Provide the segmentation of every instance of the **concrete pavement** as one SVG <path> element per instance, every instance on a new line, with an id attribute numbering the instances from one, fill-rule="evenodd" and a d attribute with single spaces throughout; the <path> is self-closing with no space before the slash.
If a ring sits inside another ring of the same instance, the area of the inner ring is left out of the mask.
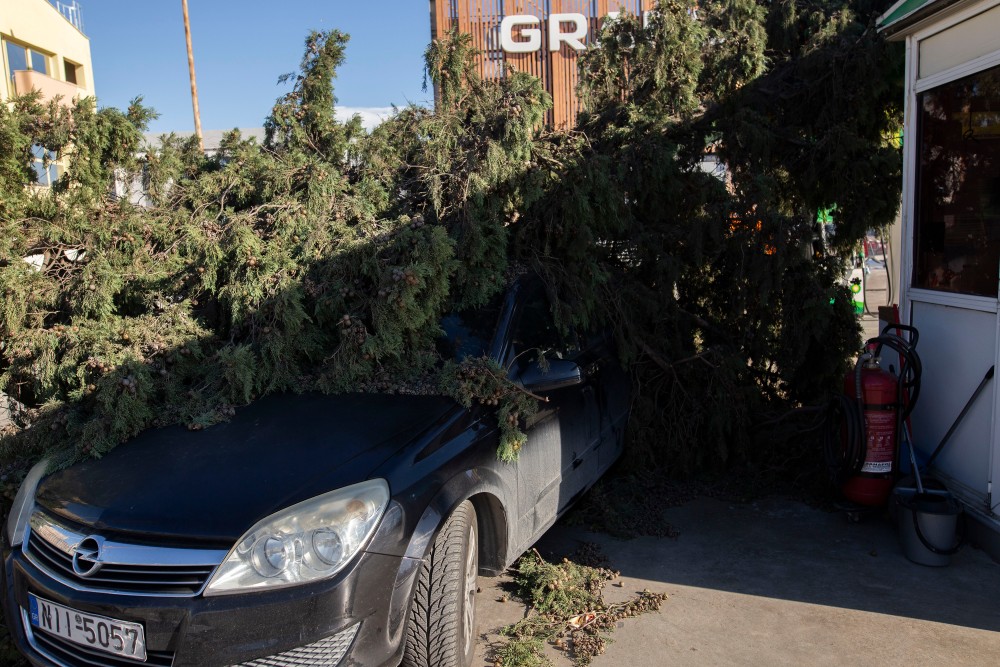
<path id="1" fill-rule="evenodd" d="M 623 541 L 557 524 L 538 545 L 544 556 L 556 559 L 573 552 L 581 542 L 595 542 L 622 576 L 624 587 L 606 586 L 605 597 L 611 602 L 644 589 L 670 594 L 660 611 L 621 622 L 606 653 L 593 661 L 594 667 L 662 665 L 829 665 L 918 666 L 997 665 L 1000 661 L 1000 566 L 981 551 L 966 546 L 946 568 L 931 568 L 908 562 L 898 545 L 894 527 L 887 516 L 874 516 L 852 524 L 845 515 L 813 509 L 795 500 L 775 498 L 744 505 L 703 498 L 664 511 L 663 518 L 681 531 L 677 539 L 641 538 Z M 479 630 L 487 634 L 480 646 L 480 664 L 487 665 L 486 642 L 497 638 L 492 631 L 523 616 L 526 608 L 514 600 L 501 604 L 496 580 L 481 578 Z M 549 654 L 560 667 L 571 663 L 549 646 Z"/>

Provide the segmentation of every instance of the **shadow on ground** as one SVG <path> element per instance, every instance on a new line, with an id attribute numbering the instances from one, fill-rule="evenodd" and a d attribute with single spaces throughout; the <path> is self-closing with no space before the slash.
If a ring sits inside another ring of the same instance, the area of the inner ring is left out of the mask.
<path id="1" fill-rule="evenodd" d="M 983 552 L 967 546 L 943 569 L 913 564 L 904 557 L 889 516 L 876 515 L 854 524 L 843 514 L 814 509 L 796 500 L 775 497 L 741 505 L 703 497 L 663 511 L 663 518 L 681 531 L 677 539 L 644 537 L 621 541 L 561 524 L 549 531 L 537 547 L 548 558 L 562 558 L 586 542 L 596 543 L 621 574 L 624 587 L 606 589 L 609 600 L 646 588 L 671 595 L 660 612 L 621 622 L 607 653 L 595 660 L 594 665 L 727 664 L 806 665 L 996 665 L 1000 657 L 1000 565 Z M 500 605 L 488 599 L 484 616 L 500 613 L 516 620 L 524 611 L 522 606 Z M 481 617 L 481 629 L 498 628 L 501 624 Z"/>

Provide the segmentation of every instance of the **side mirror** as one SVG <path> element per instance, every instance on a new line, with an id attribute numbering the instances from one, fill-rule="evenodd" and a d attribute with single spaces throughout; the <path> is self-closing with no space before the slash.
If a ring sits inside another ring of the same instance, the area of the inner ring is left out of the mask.
<path id="1" fill-rule="evenodd" d="M 532 362 L 523 370 L 518 379 L 524 389 L 536 393 L 544 393 L 580 384 L 583 382 L 583 374 L 578 364 L 572 361 L 556 359 L 548 361 L 546 370 L 536 361 Z"/>

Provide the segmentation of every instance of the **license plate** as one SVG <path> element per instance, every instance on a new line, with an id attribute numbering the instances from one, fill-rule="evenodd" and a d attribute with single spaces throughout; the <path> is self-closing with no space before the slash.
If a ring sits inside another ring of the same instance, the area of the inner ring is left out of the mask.
<path id="1" fill-rule="evenodd" d="M 142 625 L 78 611 L 29 594 L 30 622 L 34 627 L 72 642 L 95 650 L 109 653 L 138 661 L 145 661 L 147 656 Z"/>

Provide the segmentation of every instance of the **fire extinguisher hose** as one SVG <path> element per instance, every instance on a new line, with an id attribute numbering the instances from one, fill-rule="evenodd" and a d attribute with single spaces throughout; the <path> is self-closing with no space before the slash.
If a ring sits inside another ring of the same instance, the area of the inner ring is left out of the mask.
<path id="1" fill-rule="evenodd" d="M 900 356 L 901 364 L 897 376 L 899 380 L 900 420 L 905 420 L 912 412 L 919 396 L 922 371 L 922 364 L 915 350 L 919 334 L 915 328 L 899 324 L 893 324 L 887 326 L 881 335 L 868 341 L 866 345 L 874 344 L 876 356 L 880 355 L 884 347 L 890 348 Z M 911 334 L 909 342 L 898 334 L 888 332 L 893 328 L 907 331 Z M 889 371 L 895 371 L 890 364 Z"/>
<path id="2" fill-rule="evenodd" d="M 898 378 L 897 401 L 899 405 L 897 413 L 897 433 L 901 432 L 901 424 L 911 413 L 919 396 L 922 365 L 915 349 L 918 336 L 916 329 L 905 325 L 888 325 L 880 336 L 867 340 L 865 347 L 874 351 L 863 353 L 857 361 L 855 368 L 855 396 L 837 395 L 828 406 L 828 425 L 824 446 L 824 454 L 831 479 L 836 483 L 859 473 L 867 458 L 867 439 L 864 415 L 864 402 L 860 388 L 862 364 L 873 356 L 879 356 L 885 346 L 897 353 L 900 359 L 900 367 L 897 374 L 891 364 L 889 368 Z M 889 331 L 894 328 L 908 332 L 909 340 Z"/>
<path id="3" fill-rule="evenodd" d="M 832 480 L 838 484 L 844 479 L 860 470 L 867 456 L 867 446 L 864 436 L 863 414 L 859 409 L 856 401 L 844 395 L 839 395 L 828 404 L 826 422 L 829 426 L 825 432 L 824 453 L 826 465 Z"/>

